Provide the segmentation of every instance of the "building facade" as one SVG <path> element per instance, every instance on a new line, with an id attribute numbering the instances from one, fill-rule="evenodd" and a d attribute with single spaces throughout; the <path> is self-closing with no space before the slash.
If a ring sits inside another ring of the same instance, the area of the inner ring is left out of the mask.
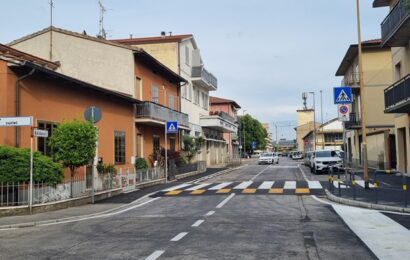
<path id="1" fill-rule="evenodd" d="M 273 150 L 274 152 L 273 141 L 273 137 L 271 131 L 270 133 L 269 123 L 263 123 L 262 125 L 265 129 L 267 133 L 267 135 L 265 139 L 266 145 L 266 151 L 272 152 Z M 277 139 L 277 136 L 276 137 Z"/>
<path id="2" fill-rule="evenodd" d="M 343 122 L 337 118 L 335 118 L 319 126 L 316 131 L 316 150 L 343 150 L 343 146 L 344 142 L 343 137 Z M 314 146 L 315 138 L 314 131 L 311 131 L 303 138 L 304 142 L 304 147 L 303 152 L 314 151 Z"/>

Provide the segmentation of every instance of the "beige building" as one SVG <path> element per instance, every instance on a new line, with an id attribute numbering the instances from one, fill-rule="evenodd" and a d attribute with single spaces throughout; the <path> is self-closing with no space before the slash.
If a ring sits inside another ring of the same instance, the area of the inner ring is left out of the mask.
<path id="1" fill-rule="evenodd" d="M 265 138 L 266 146 L 266 151 L 272 151 L 274 150 L 273 143 L 273 139 L 271 131 L 270 133 L 269 123 L 263 123 L 262 126 L 266 129 L 267 133 L 267 137 Z"/>
<path id="2" fill-rule="evenodd" d="M 317 128 L 316 133 L 316 150 L 343 150 L 343 122 L 337 118 L 335 118 L 325 123 Z M 303 139 L 304 143 L 304 147 L 303 152 L 314 151 L 314 142 L 315 138 L 314 131 L 310 131 L 307 135 L 305 135 Z"/>
<path id="3" fill-rule="evenodd" d="M 303 139 L 309 132 L 314 131 L 315 127 L 314 122 L 314 109 L 304 109 L 302 110 L 297 110 L 297 127 L 295 127 L 297 148 L 299 151 L 303 151 L 304 147 L 304 141 Z M 318 123 L 316 123 L 316 128 L 317 128 L 321 125 Z"/>
<path id="4" fill-rule="evenodd" d="M 391 48 L 390 65 L 393 72 L 392 79 L 392 83 L 384 92 L 384 111 L 386 115 L 390 115 L 394 117 L 394 128 L 396 148 L 397 165 L 397 169 L 402 172 L 410 173 L 410 128 L 410 56 L 410 5 L 408 1 L 400 0 L 374 0 L 373 7 L 390 7 L 389 13 L 381 25 L 382 39 L 382 44 L 383 48 Z"/>
<path id="5" fill-rule="evenodd" d="M 345 122 L 346 135 L 347 139 L 347 158 L 355 165 L 361 165 L 362 154 L 361 145 L 362 141 L 360 112 L 361 114 L 360 99 L 364 96 L 363 103 L 367 112 L 365 124 L 367 131 L 367 143 L 369 167 L 390 169 L 395 167 L 395 147 L 393 125 L 394 127 L 394 117 L 388 114 L 384 114 L 384 89 L 391 84 L 392 73 L 391 64 L 391 53 L 390 48 L 380 48 L 381 40 L 370 40 L 362 43 L 363 59 L 363 73 L 364 95 L 360 94 L 359 79 L 358 52 L 358 45 L 354 44 L 350 45 L 336 73 L 336 76 L 343 76 L 342 86 L 352 86 L 353 101 L 351 108 L 349 121 Z"/>

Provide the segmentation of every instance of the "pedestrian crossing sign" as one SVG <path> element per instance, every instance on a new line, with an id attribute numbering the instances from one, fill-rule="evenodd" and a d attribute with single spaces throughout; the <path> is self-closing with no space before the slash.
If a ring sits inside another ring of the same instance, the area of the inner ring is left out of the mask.
<path id="1" fill-rule="evenodd" d="M 173 134 L 178 133 L 178 123 L 175 121 L 170 121 L 166 122 L 166 133 L 169 134 Z"/>
<path id="2" fill-rule="evenodd" d="M 344 87 L 335 87 L 334 90 L 334 104 L 351 104 L 353 100 L 352 99 L 352 91 L 351 87 L 347 86 L 342 86 Z"/>

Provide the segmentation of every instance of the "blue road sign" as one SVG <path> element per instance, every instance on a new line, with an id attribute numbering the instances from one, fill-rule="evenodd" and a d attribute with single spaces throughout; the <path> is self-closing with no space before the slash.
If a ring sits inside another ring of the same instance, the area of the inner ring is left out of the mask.
<path id="1" fill-rule="evenodd" d="M 170 121 L 166 122 L 166 133 L 169 134 L 174 134 L 178 133 L 178 125 L 177 121 Z"/>
<path id="2" fill-rule="evenodd" d="M 252 141 L 251 145 L 252 147 L 252 149 L 256 149 L 257 147 L 257 142 L 256 141 Z"/>
<path id="3" fill-rule="evenodd" d="M 344 86 L 340 87 L 335 87 L 334 90 L 334 104 L 351 104 L 353 100 L 352 99 L 352 91 L 351 87 L 347 86 Z"/>

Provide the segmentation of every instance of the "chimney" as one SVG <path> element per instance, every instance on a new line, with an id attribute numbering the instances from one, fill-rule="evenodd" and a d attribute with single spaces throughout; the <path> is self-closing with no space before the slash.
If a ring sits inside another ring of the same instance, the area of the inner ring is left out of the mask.
<path id="1" fill-rule="evenodd" d="M 166 32 L 165 31 L 161 31 L 161 37 L 165 37 L 166 36 Z"/>
<path id="2" fill-rule="evenodd" d="M 133 34 L 130 34 L 130 39 L 134 38 L 133 37 Z"/>

